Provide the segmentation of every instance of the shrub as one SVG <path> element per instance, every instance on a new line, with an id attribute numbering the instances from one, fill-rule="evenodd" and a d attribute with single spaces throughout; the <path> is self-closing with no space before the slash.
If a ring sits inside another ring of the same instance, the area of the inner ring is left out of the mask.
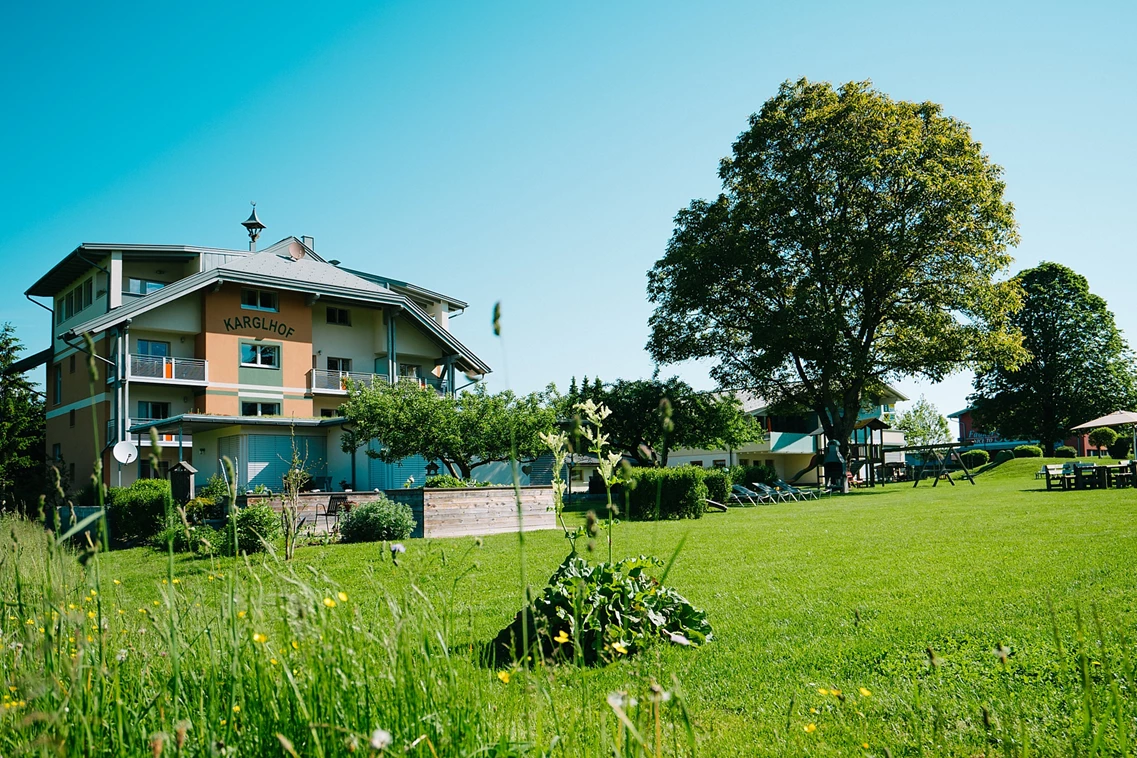
<path id="1" fill-rule="evenodd" d="M 624 516 L 630 520 L 665 520 L 683 518 L 700 518 L 705 510 L 708 491 L 704 480 L 705 472 L 698 467 L 685 466 L 676 468 L 648 468 L 632 469 L 632 483 L 620 486 L 618 496 L 613 498 L 617 504 L 626 503 L 628 512 Z"/>
<path id="2" fill-rule="evenodd" d="M 110 488 L 107 494 L 108 523 L 115 540 L 129 542 L 148 539 L 161 530 L 168 514 L 172 512 L 174 507 L 170 483 L 162 479 L 139 479 L 126 488 Z"/>
<path id="3" fill-rule="evenodd" d="M 345 515 L 340 524 L 341 542 L 368 542 L 405 539 L 411 535 L 417 525 L 410 507 L 405 504 L 392 501 L 384 497 L 358 506 Z"/>
<path id="4" fill-rule="evenodd" d="M 996 465 L 1004 463 L 1014 459 L 1017 456 L 1010 450 L 1003 449 L 996 454 L 994 461 Z"/>
<path id="5" fill-rule="evenodd" d="M 1110 457 L 1118 460 L 1130 458 L 1131 454 L 1132 442 L 1131 438 L 1127 436 L 1118 436 L 1117 440 L 1108 447 Z"/>
<path id="6" fill-rule="evenodd" d="M 1013 452 L 1013 456 L 1017 458 L 1021 458 L 1042 457 L 1043 453 L 1041 447 L 1034 445 L 1019 445 L 1014 448 Z"/>
<path id="7" fill-rule="evenodd" d="M 170 516 L 165 527 L 150 539 L 150 544 L 155 548 L 166 551 L 172 539 L 174 552 L 183 553 L 191 552 L 205 555 L 213 553 L 222 545 L 221 534 L 207 525 L 190 525 L 188 530 L 179 515 L 175 514 Z"/>
<path id="8" fill-rule="evenodd" d="M 218 474 L 214 474 L 208 480 L 205 486 L 195 493 L 198 498 L 212 500 L 214 504 L 223 508 L 226 504 L 230 495 L 229 487 L 222 476 Z"/>
<path id="9" fill-rule="evenodd" d="M 479 487 L 488 487 L 493 485 L 488 482 L 481 482 L 474 480 L 466 480 L 447 474 L 441 474 L 427 477 L 424 483 L 425 488 L 456 488 Z"/>
<path id="10" fill-rule="evenodd" d="M 241 553 L 253 554 L 265 550 L 262 541 L 271 541 L 280 535 L 282 529 L 280 515 L 268 504 L 258 504 L 239 509 L 232 514 L 221 535 L 221 541 L 224 552 L 231 556 L 234 552 L 233 538 L 234 518 L 236 527 L 237 551 Z"/>
<path id="11" fill-rule="evenodd" d="M 707 490 L 707 498 L 720 503 L 726 503 L 729 496 L 732 481 L 730 476 L 730 472 L 724 469 L 711 469 L 704 471 L 703 480 Z"/>
<path id="12" fill-rule="evenodd" d="M 746 466 L 738 465 L 730 468 L 731 483 L 744 484 L 742 485 L 757 483 L 773 485 L 779 478 L 775 469 L 765 464 L 755 464 Z"/>
<path id="13" fill-rule="evenodd" d="M 491 663 L 508 665 L 536 651 L 546 659 L 572 660 L 578 644 L 584 664 L 602 663 L 635 653 L 658 641 L 680 644 L 700 645 L 712 639 L 712 630 L 704 611 L 695 608 L 679 593 L 660 584 L 647 570 L 662 567 L 663 561 L 643 556 L 618 562 L 593 565 L 575 553 L 564 560 L 526 616 L 531 653 L 523 653 L 522 614 L 518 613 L 513 622 L 499 633 L 490 646 Z M 573 639 L 573 644 L 557 642 L 558 637 Z M 617 644 L 626 652 L 616 651 Z"/>
<path id="14" fill-rule="evenodd" d="M 1059 458 L 1075 458 L 1077 453 L 1075 447 L 1064 445 L 1055 449 L 1055 456 Z"/>
<path id="15" fill-rule="evenodd" d="M 976 449 L 960 453 L 960 457 L 963 463 L 968 469 L 972 469 L 980 467 L 988 463 L 990 459 L 989 453 L 985 450 L 981 449 Z"/>
<path id="16" fill-rule="evenodd" d="M 184 507 L 187 520 L 192 524 L 199 524 L 203 522 L 207 519 L 216 519 L 224 517 L 224 506 L 211 498 L 198 496 L 187 502 Z"/>

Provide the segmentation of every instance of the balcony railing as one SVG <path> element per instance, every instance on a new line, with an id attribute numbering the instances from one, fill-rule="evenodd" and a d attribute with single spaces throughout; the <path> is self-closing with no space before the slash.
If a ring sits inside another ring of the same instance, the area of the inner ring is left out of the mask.
<path id="1" fill-rule="evenodd" d="M 370 387 L 375 383 L 388 383 L 388 375 L 368 373 L 334 371 L 322 369 L 311 369 L 308 375 L 308 390 L 314 394 L 332 394 L 343 395 L 347 393 L 348 381 Z M 401 382 L 412 382 L 421 387 L 429 386 L 441 393 L 447 392 L 447 383 L 432 376 L 425 379 L 417 376 L 401 376 L 397 378 Z"/>
<path id="2" fill-rule="evenodd" d="M 127 375 L 130 380 L 148 382 L 180 384 L 206 384 L 208 380 L 208 363 L 205 359 L 148 356 L 144 355 L 127 355 Z"/>

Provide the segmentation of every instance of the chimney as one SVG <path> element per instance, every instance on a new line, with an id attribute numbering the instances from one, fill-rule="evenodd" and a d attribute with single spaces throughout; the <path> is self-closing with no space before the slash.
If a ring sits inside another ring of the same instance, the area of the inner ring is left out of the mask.
<path id="1" fill-rule="evenodd" d="M 314 237 L 310 236 L 302 236 L 301 239 L 304 245 L 314 252 L 315 252 Z"/>

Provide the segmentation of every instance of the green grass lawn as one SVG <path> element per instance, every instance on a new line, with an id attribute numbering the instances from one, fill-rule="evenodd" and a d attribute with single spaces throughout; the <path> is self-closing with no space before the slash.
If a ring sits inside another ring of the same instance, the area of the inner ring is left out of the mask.
<path id="1" fill-rule="evenodd" d="M 1127 753 L 1135 737 L 1132 659 L 1125 654 L 1135 627 L 1137 588 L 1137 490 L 1050 492 L 1033 475 L 1042 462 L 1027 458 L 992 468 L 971 484 L 898 484 L 815 501 L 745 508 L 684 522 L 619 524 L 614 530 L 615 558 L 646 554 L 666 558 L 686 539 L 667 581 L 710 615 L 715 639 L 699 649 L 656 646 L 635 659 L 588 671 L 561 666 L 542 674 L 541 688 L 516 675 L 508 683 L 470 661 L 459 666 L 494 728 L 513 739 L 546 747 L 537 731 L 561 733 L 552 755 L 594 755 L 618 728 L 605 698 L 615 690 L 641 691 L 654 679 L 687 708 L 701 755 L 886 755 L 1020 755 L 1024 743 L 1034 755 L 1069 754 L 1098 742 L 1105 754 Z M 394 625 L 393 598 L 430 600 L 447 631 L 449 649 L 459 657 L 509 623 L 521 604 L 519 547 L 516 534 L 483 539 L 411 541 L 396 567 L 377 544 L 301 548 L 294 562 L 314 585 L 348 595 L 359 627 Z M 168 558 L 154 550 L 138 549 L 106 555 L 99 568 L 115 605 L 135 614 L 161 600 Z M 234 562 L 177 558 L 174 568 L 182 592 L 201 605 L 222 604 L 223 578 Z M 568 543 L 558 531 L 526 534 L 525 559 L 530 583 L 539 587 L 567 553 Z M 681 730 L 675 729 L 665 752 L 688 753 Z M 1085 675 L 1080 670 L 1077 613 L 1085 629 Z M 262 589 L 247 580 L 235 602 L 239 607 Z M 1104 647 L 1095 630 L 1095 611 L 1104 626 Z M 582 735 L 593 728 L 610 736 Z M 374 725 L 350 724 L 362 732 Z"/>

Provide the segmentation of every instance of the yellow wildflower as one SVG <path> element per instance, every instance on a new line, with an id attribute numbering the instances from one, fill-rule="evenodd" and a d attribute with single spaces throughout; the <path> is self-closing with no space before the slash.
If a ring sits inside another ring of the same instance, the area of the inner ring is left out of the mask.
<path id="1" fill-rule="evenodd" d="M 336 601 L 329 597 L 325 597 L 323 601 L 324 605 L 329 608 L 334 608 L 336 605 Z"/>
<path id="2" fill-rule="evenodd" d="M 807 725 L 803 727 L 806 733 L 811 733 L 815 732 L 817 728 L 815 724 L 811 722 Z"/>
<path id="3" fill-rule="evenodd" d="M 870 697 L 873 693 L 865 687 L 860 687 L 859 692 L 862 697 Z"/>
<path id="4" fill-rule="evenodd" d="M 215 579 L 215 578 L 213 574 L 209 574 L 208 577 L 208 581 L 214 581 Z"/>
<path id="5" fill-rule="evenodd" d="M 510 680 L 510 672 L 503 670 L 498 672 L 497 676 L 503 683 L 508 684 Z"/>
<path id="6" fill-rule="evenodd" d="M 161 603 L 157 600 L 151 602 L 155 606 L 159 606 L 160 604 Z"/>
<path id="7" fill-rule="evenodd" d="M 90 594 L 92 597 L 97 596 L 98 592 L 96 591 L 98 590 L 92 589 L 90 590 Z"/>
<path id="8" fill-rule="evenodd" d="M 163 585 L 167 585 L 168 584 L 168 580 L 164 578 L 160 581 Z"/>
<path id="9" fill-rule="evenodd" d="M 829 690 L 826 688 L 820 688 L 817 690 L 819 694 L 824 696 L 829 695 Z"/>
<path id="10" fill-rule="evenodd" d="M 861 744 L 863 749 L 867 749 L 869 748 L 869 744 L 866 742 Z"/>
<path id="11" fill-rule="evenodd" d="M 274 658 L 270 658 L 270 664 L 274 666 L 278 665 L 278 661 Z"/>
<path id="12" fill-rule="evenodd" d="M 830 694 L 835 697 L 840 697 L 842 693 L 840 690 L 836 689 L 830 689 Z"/>
<path id="13" fill-rule="evenodd" d="M 337 592 L 337 596 L 340 602 L 347 602 L 348 598 L 347 594 L 343 591 Z"/>
<path id="14" fill-rule="evenodd" d="M 617 641 L 617 642 L 612 643 L 612 648 L 617 652 L 621 654 L 627 654 L 628 651 L 625 645 L 621 642 Z"/>
<path id="15" fill-rule="evenodd" d="M 241 709 L 240 706 L 236 704 L 232 706 L 232 709 L 233 713 L 239 713 Z"/>
<path id="16" fill-rule="evenodd" d="M 262 643 L 266 642 L 267 638 L 265 635 L 258 632 L 259 633 L 254 633 L 253 637 L 253 641 L 258 643 Z"/>
<path id="17" fill-rule="evenodd" d="M 556 643 L 563 644 L 569 641 L 569 637 L 566 631 L 562 629 L 553 639 Z"/>
<path id="18" fill-rule="evenodd" d="M 820 713 L 818 711 L 815 707 L 811 707 L 810 709 L 810 713 L 812 714 L 816 714 Z"/>
<path id="19" fill-rule="evenodd" d="M 173 584 L 180 584 L 180 579 L 178 578 L 174 578 L 172 581 Z"/>
<path id="20" fill-rule="evenodd" d="M 114 579 L 113 582 L 114 585 L 121 585 L 121 581 L 116 579 Z"/>
<path id="21" fill-rule="evenodd" d="M 79 608 L 73 603 L 69 603 L 69 604 L 68 608 L 73 610 Z"/>
<path id="22" fill-rule="evenodd" d="M 97 614 L 93 611 L 88 611 L 87 615 L 89 619 L 95 619 Z"/>
<path id="23" fill-rule="evenodd" d="M 247 613 L 248 612 L 244 610 L 240 610 L 237 615 L 239 616 L 237 617 L 242 619 L 246 617 Z"/>
<path id="24" fill-rule="evenodd" d="M 298 642 L 295 640 L 291 640 L 291 645 L 294 650 L 298 650 L 299 648 Z"/>

